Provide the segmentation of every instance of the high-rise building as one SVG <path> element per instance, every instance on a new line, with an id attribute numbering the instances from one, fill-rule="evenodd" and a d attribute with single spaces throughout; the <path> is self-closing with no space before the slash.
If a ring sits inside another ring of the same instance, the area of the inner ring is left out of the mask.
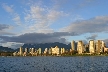
<path id="1" fill-rule="evenodd" d="M 41 55 L 41 48 L 39 48 L 38 51 L 39 51 L 39 55 Z"/>
<path id="2" fill-rule="evenodd" d="M 25 48 L 25 52 L 27 53 L 28 52 L 28 48 Z"/>
<path id="3" fill-rule="evenodd" d="M 85 47 L 85 52 L 89 52 L 89 44 L 86 44 Z"/>
<path id="4" fill-rule="evenodd" d="M 106 42 L 102 41 L 102 47 L 105 47 L 105 43 Z"/>
<path id="5" fill-rule="evenodd" d="M 34 48 L 31 48 L 31 53 L 34 53 Z"/>
<path id="6" fill-rule="evenodd" d="M 61 49 L 63 50 L 63 53 L 65 53 L 65 48 Z"/>
<path id="7" fill-rule="evenodd" d="M 45 48 L 44 53 L 45 54 L 49 53 L 48 52 L 48 48 Z"/>
<path id="8" fill-rule="evenodd" d="M 60 50 L 60 54 L 64 53 L 63 52 L 62 47 Z"/>
<path id="9" fill-rule="evenodd" d="M 65 53 L 65 48 L 61 48 L 60 52 L 61 54 Z"/>
<path id="10" fill-rule="evenodd" d="M 45 48 L 45 52 L 47 53 L 48 52 L 48 48 Z"/>
<path id="11" fill-rule="evenodd" d="M 78 54 L 82 54 L 84 51 L 83 42 L 82 41 L 78 41 L 77 46 L 77 48 Z"/>
<path id="12" fill-rule="evenodd" d="M 105 44 L 103 40 L 102 43 L 100 52 L 103 53 L 104 51 Z"/>
<path id="13" fill-rule="evenodd" d="M 74 39 L 71 43 L 71 48 L 72 50 L 76 50 L 75 47 L 75 42 Z"/>
<path id="14" fill-rule="evenodd" d="M 89 52 L 92 53 L 90 54 L 95 53 L 95 45 L 94 40 L 90 40 L 89 43 Z"/>
<path id="15" fill-rule="evenodd" d="M 32 48 L 29 48 L 29 53 L 31 53 Z"/>
<path id="16" fill-rule="evenodd" d="M 24 48 L 20 47 L 19 54 L 21 57 L 23 54 L 23 49 Z"/>
<path id="17" fill-rule="evenodd" d="M 101 40 L 97 40 L 96 45 L 96 53 L 99 54 L 100 54 L 101 50 L 102 42 Z"/>
<path id="18" fill-rule="evenodd" d="M 72 52 L 72 49 L 68 50 L 71 52 Z"/>
<path id="19" fill-rule="evenodd" d="M 23 54 L 23 56 L 27 56 L 28 52 L 28 48 L 25 48 L 25 50 Z"/>
<path id="20" fill-rule="evenodd" d="M 34 48 L 31 48 L 31 52 L 30 52 L 33 57 L 34 55 Z"/>
<path id="21" fill-rule="evenodd" d="M 50 47 L 48 52 L 49 52 L 50 55 L 52 52 Z"/>

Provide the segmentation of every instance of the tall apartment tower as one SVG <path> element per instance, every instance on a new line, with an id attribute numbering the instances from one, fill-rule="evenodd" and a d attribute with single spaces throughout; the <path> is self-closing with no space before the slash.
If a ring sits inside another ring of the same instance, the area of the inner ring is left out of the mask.
<path id="1" fill-rule="evenodd" d="M 39 55 L 41 55 L 41 48 L 38 49 Z"/>
<path id="2" fill-rule="evenodd" d="M 32 48 L 29 48 L 29 53 L 31 53 Z"/>
<path id="3" fill-rule="evenodd" d="M 30 54 L 33 56 L 34 54 L 34 48 L 31 48 Z"/>
<path id="4" fill-rule="evenodd" d="M 63 52 L 64 54 L 65 52 L 65 48 L 62 48 Z"/>
<path id="5" fill-rule="evenodd" d="M 24 48 L 20 47 L 19 54 L 21 57 L 23 54 L 23 49 Z"/>
<path id="6" fill-rule="evenodd" d="M 82 41 L 78 41 L 77 46 L 77 48 L 78 54 L 82 54 L 84 51 L 83 42 Z"/>
<path id="7" fill-rule="evenodd" d="M 34 48 L 31 48 L 31 54 L 35 53 L 34 52 Z"/>
<path id="8" fill-rule="evenodd" d="M 45 48 L 45 52 L 47 53 L 48 52 L 48 48 Z"/>
<path id="9" fill-rule="evenodd" d="M 52 54 L 51 48 L 50 47 L 48 51 L 50 55 L 51 54 Z"/>
<path id="10" fill-rule="evenodd" d="M 85 47 L 85 51 L 88 52 L 89 52 L 89 44 L 86 44 Z"/>
<path id="11" fill-rule="evenodd" d="M 60 52 L 61 50 L 61 54 L 65 53 L 65 48 L 61 48 Z"/>
<path id="12" fill-rule="evenodd" d="M 74 50 L 75 50 L 75 43 L 74 39 L 71 43 L 71 49 Z"/>
<path id="13" fill-rule="evenodd" d="M 103 40 L 102 42 L 101 49 L 100 53 L 101 51 L 103 54 L 104 50 L 105 44 Z"/>
<path id="14" fill-rule="evenodd" d="M 27 53 L 28 52 L 28 48 L 25 48 L 25 52 Z"/>
<path id="15" fill-rule="evenodd" d="M 95 45 L 94 40 L 90 40 L 89 43 L 89 52 L 92 53 L 90 54 L 95 53 Z"/>
<path id="16" fill-rule="evenodd" d="M 60 54 L 63 54 L 63 49 L 61 47 L 60 52 Z"/>
<path id="17" fill-rule="evenodd" d="M 96 53 L 99 54 L 100 54 L 101 50 L 102 42 L 101 40 L 97 40 L 96 45 Z"/>

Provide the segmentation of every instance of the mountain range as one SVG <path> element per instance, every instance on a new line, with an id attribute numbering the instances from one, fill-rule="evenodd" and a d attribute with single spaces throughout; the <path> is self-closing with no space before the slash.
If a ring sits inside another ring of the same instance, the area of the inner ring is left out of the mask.
<path id="1" fill-rule="evenodd" d="M 69 50 L 71 48 L 71 44 L 69 43 L 70 44 L 65 44 L 57 42 L 53 42 L 55 43 L 43 43 L 35 44 L 37 43 L 32 44 L 34 43 L 30 44 L 32 43 L 27 43 L 22 46 L 22 48 L 35 48 L 36 49 L 41 48 L 43 52 L 45 49 L 45 48 L 49 48 L 57 46 L 60 48 L 64 48 Z M 4 47 L 0 46 L 0 51 L 3 51 L 8 52 L 9 51 L 10 52 L 19 51 L 19 48 L 15 49 L 9 48 L 8 47 Z"/>

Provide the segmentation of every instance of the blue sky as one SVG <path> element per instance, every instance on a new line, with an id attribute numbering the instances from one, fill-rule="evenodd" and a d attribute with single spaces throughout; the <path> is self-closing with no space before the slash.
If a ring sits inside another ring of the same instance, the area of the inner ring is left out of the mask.
<path id="1" fill-rule="evenodd" d="M 108 0 L 0 0 L 0 42 L 1 40 L 0 45 L 5 46 L 12 47 L 14 48 L 23 44 L 24 43 L 40 43 L 45 42 L 43 43 L 50 42 L 60 42 L 67 43 L 73 40 L 77 41 L 80 40 L 85 40 L 87 41 L 91 39 L 98 39 L 105 40 L 107 43 L 108 35 L 108 8 L 107 10 L 108 4 Z M 40 37 L 41 33 L 43 36 L 43 38 Z M 54 36 L 51 35 L 56 35 Z"/>

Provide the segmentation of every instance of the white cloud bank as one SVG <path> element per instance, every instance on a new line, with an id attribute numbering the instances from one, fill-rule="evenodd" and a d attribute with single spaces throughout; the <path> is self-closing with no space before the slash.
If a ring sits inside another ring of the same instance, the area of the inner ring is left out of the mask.
<path id="1" fill-rule="evenodd" d="M 52 9 L 46 8 L 40 6 L 32 5 L 34 6 L 30 6 L 30 10 L 27 10 L 25 14 L 26 14 L 25 19 L 27 30 L 29 30 L 29 32 L 33 32 L 44 33 L 49 33 L 53 32 L 53 29 L 50 28 L 50 25 L 61 17 L 68 15 L 62 11 L 58 11 L 53 9 L 52 7 Z"/>

